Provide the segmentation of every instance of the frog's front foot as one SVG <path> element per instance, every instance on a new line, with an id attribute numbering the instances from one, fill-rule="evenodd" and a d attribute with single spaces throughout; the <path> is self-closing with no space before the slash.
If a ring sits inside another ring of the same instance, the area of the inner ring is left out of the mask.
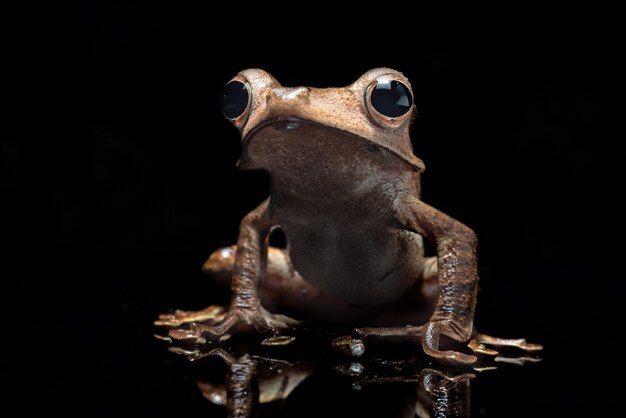
<path id="1" fill-rule="evenodd" d="M 204 310 L 195 312 L 178 312 L 155 322 L 156 325 L 175 326 L 187 323 L 188 327 L 173 328 L 169 332 L 169 337 L 173 340 L 196 345 L 204 344 L 208 340 L 219 340 L 228 335 L 239 332 L 254 332 L 264 335 L 277 335 L 298 325 L 298 321 L 283 315 L 273 314 L 262 308 L 258 309 L 250 309 L 232 308 L 226 313 L 214 307 L 210 307 Z"/>
<path id="2" fill-rule="evenodd" d="M 477 361 L 477 357 L 473 355 L 463 353 L 459 351 L 443 349 L 440 345 L 440 336 L 444 336 L 451 340 L 462 342 L 463 338 L 462 334 L 448 322 L 444 321 L 433 321 L 421 326 L 357 328 L 354 330 L 354 334 L 363 339 L 370 337 L 414 337 L 421 340 L 423 351 L 430 357 L 458 364 L 472 364 Z M 338 346 L 338 339 L 334 344 L 337 349 Z"/>
<path id="3" fill-rule="evenodd" d="M 370 337 L 381 337 L 385 338 L 402 337 L 415 337 L 421 339 L 424 352 L 431 357 L 454 363 L 470 365 L 477 361 L 476 355 L 467 354 L 459 351 L 441 349 L 440 344 L 440 335 L 462 343 L 465 338 L 455 329 L 444 322 L 431 322 L 421 326 L 391 327 L 370 327 L 354 329 L 352 336 L 339 337 L 332 342 L 335 350 L 353 357 L 359 357 L 365 353 L 365 340 Z M 490 356 L 498 356 L 495 361 L 508 361 L 508 357 L 501 356 L 494 348 L 515 348 L 525 352 L 534 353 L 543 349 L 542 345 L 529 343 L 524 339 L 503 339 L 475 332 L 469 341 L 465 341 L 474 354 L 478 354 Z M 538 361 L 531 357 L 522 357 L 527 361 Z"/>

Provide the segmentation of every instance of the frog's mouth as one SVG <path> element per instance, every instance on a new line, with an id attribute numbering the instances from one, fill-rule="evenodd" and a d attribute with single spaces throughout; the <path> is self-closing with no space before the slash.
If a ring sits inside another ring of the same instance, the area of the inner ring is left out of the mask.
<path id="1" fill-rule="evenodd" d="M 407 169 L 414 171 L 423 171 L 425 166 L 423 162 L 412 154 L 406 155 L 374 139 L 366 138 L 338 127 L 329 126 L 315 121 L 288 116 L 282 116 L 262 122 L 245 133 L 242 140 L 243 154 L 239 164 L 240 168 L 261 168 L 266 166 L 272 158 L 283 161 L 295 158 L 308 153 L 324 153 L 328 158 L 343 159 L 340 157 L 358 157 L 364 150 L 372 159 L 372 153 L 376 152 L 400 159 L 408 165 Z"/>
<path id="2" fill-rule="evenodd" d="M 283 131 L 292 131 L 300 128 L 305 125 L 309 125 L 313 128 L 316 126 L 321 128 L 323 127 L 327 129 L 335 129 L 319 123 L 291 116 L 281 116 L 275 118 L 269 119 L 257 125 L 244 135 L 242 143 L 243 143 L 244 148 L 249 141 L 266 128 L 271 127 Z"/>

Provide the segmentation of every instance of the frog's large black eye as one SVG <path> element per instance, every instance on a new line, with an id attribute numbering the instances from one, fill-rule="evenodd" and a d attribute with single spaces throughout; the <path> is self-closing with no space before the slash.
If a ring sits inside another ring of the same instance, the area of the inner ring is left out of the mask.
<path id="1" fill-rule="evenodd" d="M 396 80 L 388 79 L 378 79 L 376 84 L 371 87 L 370 102 L 372 107 L 379 113 L 384 116 L 392 118 L 403 116 L 411 109 L 413 99 L 409 88 L 401 82 Z"/>
<path id="2" fill-rule="evenodd" d="M 227 118 L 232 119 L 236 119 L 244 114 L 248 107 L 250 97 L 250 93 L 248 84 L 238 80 L 232 80 L 224 86 L 221 103 L 222 111 Z"/>

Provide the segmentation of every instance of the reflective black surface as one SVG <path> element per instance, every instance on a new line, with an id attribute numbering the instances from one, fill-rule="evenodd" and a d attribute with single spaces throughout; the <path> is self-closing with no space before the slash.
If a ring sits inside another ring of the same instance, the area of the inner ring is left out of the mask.
<path id="1" fill-rule="evenodd" d="M 196 382 L 224 383 L 228 370 L 222 360 L 210 357 L 191 363 L 184 357 L 167 351 L 168 344 L 154 338 L 155 329 L 152 325 L 155 315 L 173 307 L 203 308 L 209 295 L 219 302 L 223 301 L 199 270 L 205 254 L 188 252 L 88 251 L 74 248 L 70 251 L 51 251 L 39 257 L 35 264 L 31 258 L 13 257 L 10 273 L 23 277 L 49 277 L 52 271 L 64 272 L 64 281 L 47 281 L 11 283 L 11 292 L 19 290 L 22 297 L 3 301 L 1 325 L 8 338 L 2 346 L 3 386 L 2 394 L 4 409 L 23 413 L 53 411 L 111 416 L 131 415 L 165 416 L 191 414 L 225 416 L 224 408 L 205 400 Z M 481 329 L 507 336 L 522 335 L 545 346 L 540 363 L 521 366 L 497 363 L 498 370 L 479 372 L 468 370 L 477 376 L 470 380 L 470 416 L 610 416 L 621 407 L 621 386 L 604 383 L 623 372 L 623 364 L 607 355 L 592 352 L 594 344 L 584 344 L 582 329 L 593 328 L 602 337 L 600 347 L 619 347 L 616 338 L 611 335 L 611 326 L 622 326 L 619 317 L 605 317 L 601 323 L 593 313 L 575 323 L 570 321 L 571 315 L 548 296 L 522 290 L 518 297 L 533 297 L 533 309 L 524 312 L 520 306 L 513 311 L 505 305 L 522 305 L 517 297 L 511 296 L 501 303 L 487 296 L 480 299 L 478 324 Z M 341 359 L 327 358 L 325 340 L 320 341 L 296 352 L 300 357 L 289 356 L 280 348 L 258 352 L 256 346 L 243 344 L 233 354 L 237 359 L 248 351 L 263 357 L 314 363 L 317 371 L 283 406 L 279 402 L 261 405 L 261 413 L 273 417 L 285 408 L 293 416 L 321 410 L 342 394 L 346 396 L 345 408 L 363 395 L 351 389 L 354 377 L 338 376 L 332 362 L 342 364 Z M 592 273 L 608 283 L 619 279 L 616 274 L 572 263 L 537 267 L 531 276 L 540 281 L 570 280 L 581 284 Z M 422 367 L 441 370 L 439 365 L 422 360 L 407 348 L 394 347 L 384 347 L 372 359 L 403 360 L 418 357 L 410 369 L 416 375 Z M 615 294 L 605 309 L 606 313 L 615 312 L 620 296 Z M 371 390 L 395 393 L 397 386 L 383 386 Z M 599 297 L 601 290 L 584 290 L 588 296 Z M 572 290 L 568 293 L 582 299 L 582 291 Z M 27 276 L 20 266 L 31 266 Z M 407 391 L 411 383 L 400 383 Z M 365 371 L 372 366 L 363 361 Z M 396 373 L 391 366 L 385 372 Z M 523 322 L 515 315 L 524 315 Z M 529 281 L 530 273 L 522 277 Z"/>
<path id="2" fill-rule="evenodd" d="M 248 417 L 260 412 L 262 416 L 287 416 L 312 417 L 321 415 L 335 417 L 356 416 L 397 417 L 430 416 L 461 417 L 470 416 L 471 406 L 470 381 L 485 373 L 492 373 L 500 368 L 533 365 L 543 360 L 536 353 L 528 354 L 516 349 L 503 350 L 496 356 L 482 356 L 474 366 L 466 367 L 433 361 L 421 353 L 418 341 L 367 341 L 365 354 L 354 358 L 340 355 L 331 349 L 332 336 L 322 329 L 291 331 L 289 342 L 275 338 L 264 339 L 252 336 L 234 335 L 226 341 L 213 341 L 202 347 L 176 342 L 169 346 L 169 351 L 186 357 L 194 362 L 198 388 L 209 402 L 223 407 L 228 416 Z M 169 340 L 165 331 L 157 337 L 162 340 Z"/>
<path id="3" fill-rule="evenodd" d="M 621 196 L 625 177 L 626 97 L 620 23 L 608 21 L 619 13 L 603 12 L 601 31 L 582 30 L 596 23 L 589 8 L 577 19 L 549 19 L 545 30 L 530 18 L 522 27 L 507 29 L 512 23 L 483 25 L 470 18 L 472 27 L 455 34 L 450 49 L 436 44 L 457 26 L 444 25 L 427 37 L 419 33 L 424 14 L 409 15 L 392 43 L 364 34 L 364 19 L 343 17 L 329 25 L 309 24 L 303 14 L 244 24 L 256 11 L 236 12 L 247 42 L 224 42 L 223 18 L 211 5 L 152 1 L 116 2 L 95 0 L 83 4 L 6 2 L 3 9 L 3 119 L 0 135 L 0 252 L 0 393 L 3 417 L 57 412 L 85 416 L 221 416 L 225 410 L 207 401 L 198 390 L 198 365 L 172 353 L 152 337 L 154 316 L 173 308 L 197 309 L 226 300 L 199 271 L 204 259 L 215 249 L 235 242 L 240 219 L 266 196 L 269 185 L 265 175 L 236 170 L 240 149 L 238 133 L 222 115 L 219 102 L 222 86 L 244 67 L 264 68 L 286 85 L 347 86 L 367 69 L 385 65 L 400 70 L 411 80 L 418 114 L 412 134 L 416 154 L 428 165 L 423 180 L 423 200 L 474 228 L 479 238 L 480 291 L 476 319 L 478 330 L 504 337 L 523 336 L 544 346 L 543 361 L 530 367 L 500 367 L 470 380 L 471 416 L 544 417 L 623 416 L 621 329 L 626 328 L 623 309 L 625 206 Z M 322 367 L 319 376 L 283 405 L 294 415 L 322 407 L 325 398 L 354 392 L 337 390 L 334 372 Z M 224 377 L 226 370 L 220 359 L 210 359 L 205 366 Z M 310 39 L 294 35 L 293 28 L 318 31 Z M 265 415 L 277 415 L 278 404 L 265 404 Z M 285 47 L 285 36 L 299 40 L 298 48 Z M 473 38 L 478 28 L 485 28 L 489 36 Z"/>

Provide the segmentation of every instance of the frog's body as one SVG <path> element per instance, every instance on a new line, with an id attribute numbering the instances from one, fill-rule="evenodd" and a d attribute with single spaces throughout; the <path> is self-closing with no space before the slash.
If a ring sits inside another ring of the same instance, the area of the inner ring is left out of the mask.
<path id="1" fill-rule="evenodd" d="M 242 166 L 268 169 L 272 177 L 272 187 L 269 203 L 269 223 L 283 229 L 289 244 L 289 254 L 294 267 L 307 281 L 321 290 L 352 304 L 383 305 L 394 301 L 404 295 L 421 273 L 423 252 L 421 235 L 406 230 L 394 208 L 399 195 L 416 193 L 416 178 L 419 174 L 389 151 L 376 147 L 354 135 L 318 127 L 309 130 L 307 123 L 293 121 L 274 124 L 266 134 L 259 134 L 248 143 L 242 161 Z M 334 150 L 323 163 L 309 157 L 325 150 Z M 287 155 L 299 155 L 303 158 L 281 157 L 281 152 Z"/>
<path id="2" fill-rule="evenodd" d="M 225 250 L 211 257 L 205 268 L 215 272 L 232 271 L 232 297 L 230 311 L 215 325 L 194 324 L 191 331 L 172 330 L 172 338 L 201 339 L 203 335 L 221 335 L 240 323 L 246 323 L 261 332 L 275 333 L 294 324 L 292 319 L 264 311 L 259 290 L 264 276 L 269 295 L 284 301 L 283 305 L 311 316 L 368 319 L 373 312 L 411 300 L 415 311 L 427 312 L 426 324 L 420 326 L 361 330 L 361 335 L 421 335 L 424 351 L 434 357 L 468 363 L 475 362 L 476 356 L 440 349 L 439 337 L 443 335 L 459 342 L 468 342 L 473 334 L 473 318 L 477 291 L 476 236 L 468 227 L 420 201 L 419 173 L 425 168 L 423 162 L 413 155 L 409 134 L 409 126 L 415 115 L 410 84 L 402 74 L 390 69 L 380 68 L 369 71 L 348 87 L 321 89 L 305 87 L 285 88 L 263 70 L 244 70 L 227 85 L 224 98 L 224 113 L 241 132 L 243 144 L 240 168 L 268 170 L 272 181 L 270 197 L 242 220 L 236 252 Z M 274 228 L 282 228 L 287 238 L 288 250 L 271 252 L 267 239 Z M 174 324 L 199 318 L 196 312 L 165 317 L 164 324 Z M 437 251 L 437 258 L 424 258 L 423 238 L 433 241 Z M 264 262 L 269 252 L 269 266 Z M 263 305 L 271 303 L 264 298 Z"/>

